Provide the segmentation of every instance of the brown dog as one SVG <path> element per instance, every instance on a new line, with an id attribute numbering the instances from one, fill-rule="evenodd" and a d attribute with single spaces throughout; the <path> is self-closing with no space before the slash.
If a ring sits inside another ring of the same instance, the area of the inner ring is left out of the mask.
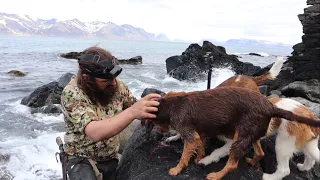
<path id="1" fill-rule="evenodd" d="M 229 78 L 224 81 L 217 86 L 218 87 L 222 87 L 229 86 L 245 88 L 251 90 L 255 92 L 260 92 L 259 88 L 258 86 L 262 84 L 264 81 L 269 80 L 274 80 L 278 75 L 281 70 L 282 67 L 284 62 L 284 58 L 280 56 L 277 59 L 270 69 L 267 73 L 260 76 L 252 77 L 253 76 L 240 75 L 236 75 Z M 145 120 L 141 121 L 142 125 L 146 127 L 146 132 L 148 138 L 150 133 L 153 128 L 153 124 L 148 121 L 149 120 Z M 170 142 L 175 141 L 181 138 L 180 134 L 166 138 L 165 142 Z M 158 134 L 162 134 L 162 130 L 161 129 L 157 129 Z M 153 89 L 154 93 L 159 93 L 159 90 Z M 145 96 L 144 94 L 142 97 Z"/>
<path id="2" fill-rule="evenodd" d="M 217 86 L 215 87 L 223 87 L 227 86 L 240 87 L 244 88 L 249 89 L 256 92 L 260 92 L 258 86 L 262 84 L 264 81 L 269 80 L 274 80 L 278 75 L 281 70 L 282 67 L 284 62 L 284 58 L 279 56 L 273 65 L 267 73 L 263 75 L 255 77 L 243 75 L 236 75 L 229 78 L 221 83 Z"/>
<path id="3" fill-rule="evenodd" d="M 152 121 L 156 127 L 164 130 L 168 130 L 170 126 L 178 132 L 184 140 L 184 149 L 179 164 L 174 168 L 170 169 L 169 175 L 177 175 L 187 166 L 192 154 L 196 151 L 197 153 L 196 163 L 205 156 L 204 146 L 201 145 L 205 142 L 206 135 L 210 137 L 220 135 L 228 137 L 233 136 L 233 142 L 230 151 L 229 159 L 225 167 L 220 171 L 216 173 L 210 173 L 207 177 L 207 179 L 215 180 L 220 179 L 237 168 L 238 162 L 241 157 L 246 154 L 251 145 L 257 146 L 257 141 L 264 135 L 268 128 L 271 118 L 275 117 L 284 118 L 291 121 L 295 121 L 315 126 L 320 126 L 320 121 L 315 121 L 308 118 L 298 116 L 289 111 L 277 108 L 260 93 L 253 92 L 243 88 L 233 87 L 222 87 L 203 91 L 191 92 L 187 93 L 183 92 L 175 93 L 169 93 L 162 98 L 159 105 L 156 119 Z"/>

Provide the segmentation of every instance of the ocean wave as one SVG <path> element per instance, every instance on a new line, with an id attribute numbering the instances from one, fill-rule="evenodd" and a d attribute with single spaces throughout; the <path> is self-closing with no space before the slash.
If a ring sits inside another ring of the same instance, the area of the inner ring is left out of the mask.
<path id="1" fill-rule="evenodd" d="M 270 56 L 268 53 L 264 52 L 255 52 L 255 53 L 260 55 L 264 57 L 266 57 Z M 239 55 L 249 55 L 249 53 L 234 53 L 232 54 Z"/>

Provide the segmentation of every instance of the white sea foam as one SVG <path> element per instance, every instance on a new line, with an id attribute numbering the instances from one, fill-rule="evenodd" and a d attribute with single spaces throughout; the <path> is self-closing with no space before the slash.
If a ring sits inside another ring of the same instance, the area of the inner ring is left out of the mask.
<path id="1" fill-rule="evenodd" d="M 29 114 L 30 110 L 30 107 L 23 105 L 21 103 L 20 104 L 21 100 L 22 99 L 17 100 L 13 102 L 7 102 L 3 104 L 8 105 L 8 108 L 6 108 L 6 111 L 9 111 L 14 113 L 27 114 L 25 115 Z"/>
<path id="2" fill-rule="evenodd" d="M 42 122 L 46 124 L 54 123 L 59 122 L 63 122 L 63 114 L 55 115 L 49 114 L 37 113 L 31 114 L 31 110 L 30 107 L 25 106 L 20 103 L 21 101 L 21 99 L 10 103 L 5 104 L 9 106 L 9 107 L 5 109 L 8 113 L 9 112 L 17 114 L 21 114 L 29 118 L 31 118 L 37 120 L 38 122 Z"/>
<path id="3" fill-rule="evenodd" d="M 44 122 L 42 123 L 49 124 L 59 122 L 63 122 L 63 114 L 55 115 L 51 115 L 40 113 L 36 113 L 32 115 L 34 116 L 34 118 L 39 122 Z"/>
<path id="4" fill-rule="evenodd" d="M 2 149 L 1 154 L 6 155 L 10 155 L 10 159 L 2 168 L 8 169 L 13 176 L 15 180 L 28 180 L 35 179 L 44 180 L 57 179 L 61 177 L 61 164 L 58 164 L 55 158 L 55 154 L 58 150 L 58 147 L 55 142 L 55 138 L 58 136 L 63 137 L 63 133 L 55 133 L 53 134 L 45 134 L 41 135 L 34 139 L 29 139 L 22 137 L 8 138 L 5 142 L 0 142 L 0 146 Z"/>
<path id="5" fill-rule="evenodd" d="M 271 56 L 267 53 L 263 52 L 259 52 L 256 54 L 260 54 L 262 56 L 266 57 Z"/>
<path id="6" fill-rule="evenodd" d="M 136 79 L 129 82 L 128 85 L 133 93 L 136 97 L 140 97 L 142 92 L 146 88 L 153 88 L 158 89 L 166 93 L 170 91 L 186 91 L 186 92 L 203 90 L 207 89 L 207 80 L 198 82 L 196 83 L 191 83 L 188 81 L 180 81 L 167 75 L 163 79 L 159 81 L 159 80 L 153 84 L 149 84 Z M 234 72 L 228 68 L 222 68 L 220 69 L 213 69 L 213 71 L 211 81 L 211 87 L 209 88 L 213 88 L 228 78 L 234 75 Z"/>

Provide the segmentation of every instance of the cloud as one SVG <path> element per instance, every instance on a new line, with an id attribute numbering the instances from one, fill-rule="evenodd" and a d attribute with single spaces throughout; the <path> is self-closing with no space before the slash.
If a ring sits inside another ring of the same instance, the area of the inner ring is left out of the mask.
<path id="1" fill-rule="evenodd" d="M 149 32 L 158 33 L 164 33 L 172 39 L 181 39 L 195 41 L 205 38 L 221 40 L 225 40 L 233 38 L 246 38 L 261 39 L 293 44 L 300 42 L 302 33 L 302 26 L 296 15 L 303 13 L 303 9 L 307 6 L 305 1 L 297 0 L 270 0 L 266 1 L 246 0 L 212 1 L 214 0 L 191 0 L 187 1 L 177 0 L 77 0 L 58 0 L 54 1 L 36 0 L 9 0 L 1 3 L 0 12 L 29 14 L 33 17 L 46 18 L 50 18 L 55 17 L 61 20 L 76 18 L 83 21 L 91 21 L 96 20 L 107 21 L 111 21 L 117 24 L 129 24 L 143 28 Z"/>

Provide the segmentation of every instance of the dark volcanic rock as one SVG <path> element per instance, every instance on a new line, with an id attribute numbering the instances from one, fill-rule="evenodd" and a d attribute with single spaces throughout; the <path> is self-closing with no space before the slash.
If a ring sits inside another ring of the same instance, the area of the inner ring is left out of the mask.
<path id="1" fill-rule="evenodd" d="M 284 95 L 288 97 L 302 97 L 307 99 L 313 102 L 320 103 L 320 83 L 318 80 L 314 79 L 308 81 L 302 82 L 304 81 L 296 81 L 284 87 L 281 91 L 282 95 Z"/>
<path id="2" fill-rule="evenodd" d="M 301 22 L 303 29 L 304 34 L 302 37 L 302 43 L 299 43 L 293 46 L 294 51 L 292 52 L 292 56 L 288 57 L 288 61 L 284 65 L 284 69 L 280 73 L 276 80 L 271 81 L 267 81 L 263 84 L 270 86 L 270 90 L 280 89 L 295 81 L 307 81 L 313 79 L 320 80 L 320 4 L 319 0 L 308 0 L 307 4 L 312 5 L 304 9 L 304 14 L 299 14 L 298 17 Z M 253 74 L 256 75 L 261 75 L 262 71 Z"/>
<path id="3" fill-rule="evenodd" d="M 51 94 L 55 92 L 57 87 L 58 87 L 58 83 L 56 82 L 52 82 L 43 86 L 39 87 L 28 96 L 22 99 L 21 104 L 31 107 L 40 107 L 44 106 L 50 94 Z"/>
<path id="4" fill-rule="evenodd" d="M 137 57 L 133 57 L 129 59 L 118 59 L 116 60 L 120 63 L 118 64 L 129 64 L 133 65 L 142 64 L 142 57 L 140 56 L 135 56 Z"/>
<path id="5" fill-rule="evenodd" d="M 74 74 L 68 73 L 66 73 L 58 79 L 58 81 L 51 82 L 47 84 L 37 88 L 28 96 L 22 99 L 21 104 L 34 108 L 38 109 L 37 110 L 33 109 L 33 112 L 53 113 L 58 112 L 60 111 L 50 106 L 46 108 L 39 108 L 41 107 L 56 104 L 60 104 L 61 98 L 60 100 L 61 93 L 63 89 L 70 80 L 73 75 Z"/>
<path id="6" fill-rule="evenodd" d="M 292 55 L 295 55 L 300 54 L 304 52 L 306 48 L 304 44 L 303 43 L 299 43 L 293 46 L 294 52 L 295 53 L 297 53 Z"/>
<path id="7" fill-rule="evenodd" d="M 218 163 L 214 163 L 204 168 L 195 165 L 192 157 L 188 167 L 181 172 L 178 176 L 174 177 L 168 175 L 169 169 L 176 166 L 179 160 L 183 150 L 183 144 L 180 140 L 176 142 L 172 142 L 169 146 L 161 146 L 160 141 L 156 141 L 154 133 L 150 141 L 146 141 L 144 127 L 138 126 L 131 137 L 123 154 L 117 172 L 117 179 L 120 180 L 167 180 L 171 179 L 178 180 L 186 180 L 184 179 L 192 180 L 205 179 L 206 175 L 212 172 L 221 170 L 225 165 L 227 161 L 227 158 L 221 159 Z M 250 167 L 242 158 L 239 164 L 239 168 L 224 178 L 227 180 L 252 179 L 261 179 L 262 175 L 261 167 L 258 165 L 254 167 Z M 224 144 L 216 139 L 212 139 L 206 148 L 207 154 L 211 152 L 211 150 L 222 146 Z M 250 151 L 249 155 L 253 153 Z"/>
<path id="8" fill-rule="evenodd" d="M 137 56 L 133 57 L 129 59 L 117 59 L 116 57 L 117 62 L 120 64 L 129 64 L 133 65 L 142 64 L 142 57 L 140 56 Z M 81 56 L 82 52 L 67 52 L 69 53 L 64 53 L 60 54 L 60 58 L 61 57 L 68 59 L 77 59 L 77 57 Z"/>
<path id="9" fill-rule="evenodd" d="M 183 144 L 181 140 L 165 145 L 161 144 L 161 141 L 157 141 L 155 133 L 153 132 L 150 141 L 146 140 L 144 127 L 138 125 L 128 142 L 117 170 L 117 180 L 171 180 L 186 180 L 184 179 L 192 180 L 205 179 L 206 175 L 212 172 L 216 172 L 222 169 L 225 165 L 229 157 L 222 158 L 218 163 L 213 163 L 205 168 L 198 166 L 193 162 L 194 158 L 191 158 L 188 167 L 175 177 L 169 176 L 168 171 L 178 163 L 183 150 Z M 241 179 L 246 180 L 252 180 L 261 179 L 263 172 L 267 173 L 271 173 L 275 172 L 277 165 L 275 150 L 275 136 L 262 139 L 261 144 L 266 156 L 256 166 L 252 167 L 247 164 L 243 158 L 240 160 L 238 169 L 225 177 L 226 180 L 237 180 Z M 304 159 L 304 155 L 298 154 L 293 157 L 290 161 L 290 168 L 291 172 L 289 176 L 285 177 L 284 180 L 320 179 L 319 165 L 317 163 L 313 169 L 307 172 L 300 172 L 297 167 L 297 163 L 302 163 Z M 206 154 L 210 154 L 215 149 L 221 147 L 224 143 L 215 138 L 208 138 L 206 146 Z M 247 153 L 246 157 L 252 157 L 252 149 Z"/>
<path id="10" fill-rule="evenodd" d="M 68 59 L 75 59 L 79 56 L 81 56 L 82 52 L 69 52 L 67 53 L 61 53 L 60 56 L 61 57 Z"/>
<path id="11" fill-rule="evenodd" d="M 258 56 L 262 56 L 262 55 L 255 53 L 249 53 L 249 55 Z"/>
<path id="12" fill-rule="evenodd" d="M 207 77 L 207 73 L 210 67 L 217 68 L 221 68 L 230 67 L 236 74 L 240 74 L 251 75 L 257 71 L 261 69 L 261 68 L 250 63 L 244 62 L 239 61 L 235 55 L 230 55 L 226 54 L 225 48 L 218 46 L 214 45 L 208 41 L 204 41 L 202 47 L 197 44 L 192 44 L 179 56 L 173 56 L 166 59 L 167 74 L 179 80 L 187 80 L 196 81 L 200 79 L 204 79 Z"/>
<path id="13" fill-rule="evenodd" d="M 8 74 L 13 76 L 20 77 L 24 77 L 26 74 L 18 70 L 12 70 L 8 72 Z"/>

